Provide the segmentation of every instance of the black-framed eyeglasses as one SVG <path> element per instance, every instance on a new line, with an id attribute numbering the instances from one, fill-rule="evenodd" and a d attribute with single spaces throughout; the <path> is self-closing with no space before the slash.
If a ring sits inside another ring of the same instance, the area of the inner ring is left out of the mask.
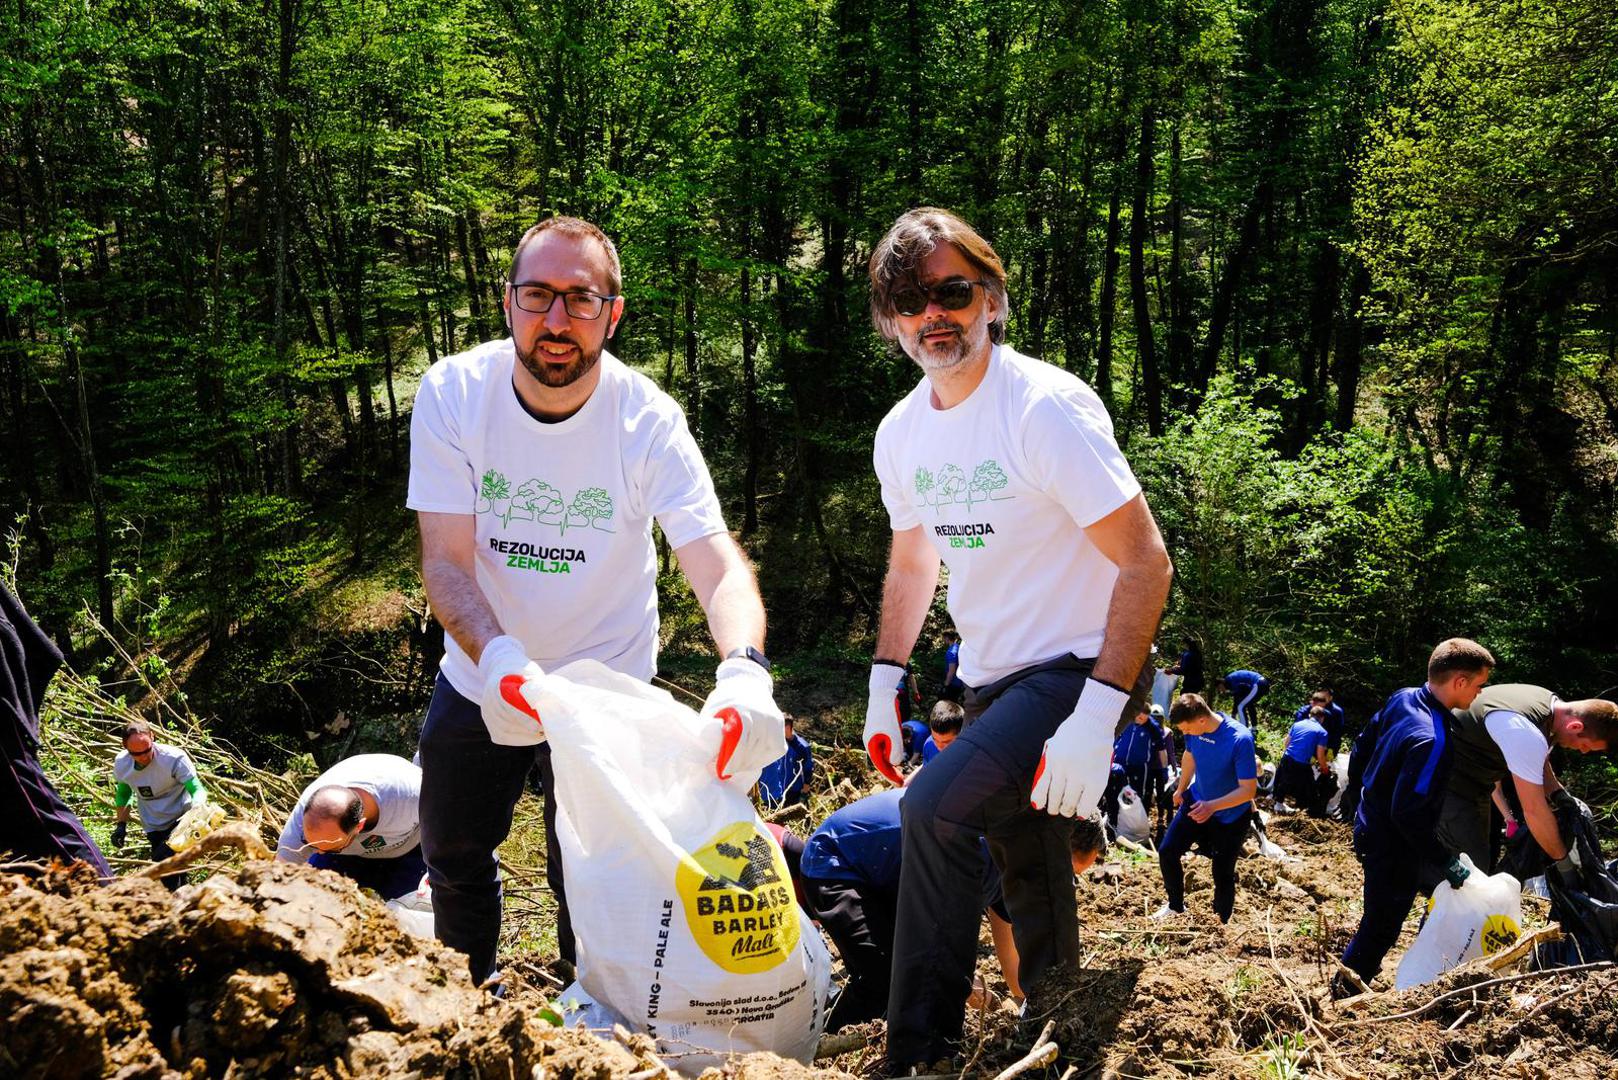
<path id="1" fill-rule="evenodd" d="M 517 307 L 528 313 L 543 315 L 548 314 L 559 296 L 562 300 L 564 309 L 570 317 L 586 321 L 598 319 L 609 304 L 618 298 L 585 291 L 561 292 L 543 284 L 532 282 L 511 283 L 513 299 Z"/>
<path id="2" fill-rule="evenodd" d="M 964 309 L 972 302 L 974 287 L 987 287 L 986 281 L 953 278 L 932 286 L 925 287 L 915 284 L 904 284 L 893 289 L 889 295 L 890 302 L 897 314 L 908 317 L 922 314 L 930 302 L 934 302 L 944 309 L 952 311 Z"/>

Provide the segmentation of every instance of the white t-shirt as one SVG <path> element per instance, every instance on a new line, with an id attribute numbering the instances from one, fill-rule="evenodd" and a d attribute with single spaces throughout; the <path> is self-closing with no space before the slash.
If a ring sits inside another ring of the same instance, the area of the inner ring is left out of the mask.
<path id="1" fill-rule="evenodd" d="M 1551 749 L 1545 735 L 1530 721 L 1520 714 L 1506 710 L 1496 710 L 1485 716 L 1485 728 L 1500 749 L 1512 774 L 1531 783 L 1544 785 L 1544 767 Z"/>
<path id="2" fill-rule="evenodd" d="M 1130 501 L 1141 489 L 1114 440 L 1112 424 L 1098 396 L 1075 376 L 997 345 L 982 382 L 966 400 L 945 411 L 934 407 L 926 378 L 885 417 L 877 432 L 874 459 L 892 529 L 903 532 L 921 525 L 949 569 L 948 608 L 961 637 L 959 676 L 971 686 L 982 686 L 1028 666 L 1070 653 L 1082 658 L 1099 655 L 1117 568 L 1087 538 L 1082 530 Z"/>
<path id="3" fill-rule="evenodd" d="M 407 853 L 419 844 L 419 807 L 422 773 L 420 767 L 401 757 L 388 754 L 355 755 L 335 764 L 305 788 L 278 841 L 277 859 L 306 864 L 316 849 L 307 846 L 303 830 L 304 810 L 312 794 L 323 787 L 336 785 L 361 789 L 377 800 L 379 814 L 375 827 L 362 831 L 340 855 L 366 858 L 393 858 Z"/>
<path id="4" fill-rule="evenodd" d="M 198 779 L 195 768 L 185 751 L 171 745 L 155 742 L 153 758 L 145 767 L 139 767 L 126 748 L 116 756 L 113 769 L 115 780 L 131 788 L 136 799 L 143 829 L 147 832 L 156 832 L 174 825 L 193 806 L 193 796 L 186 790 L 185 783 Z"/>
<path id="5" fill-rule="evenodd" d="M 600 384 L 580 411 L 560 423 L 541 423 L 524 409 L 511 382 L 516 353 L 508 338 L 443 359 L 428 371 L 417 395 L 412 420 L 408 508 L 476 517 L 476 579 L 505 633 L 522 641 L 530 657 L 548 671 L 584 657 L 646 681 L 655 673 L 657 648 L 656 559 L 650 523 L 655 516 L 673 549 L 726 530 L 711 478 L 679 406 L 653 383 L 604 351 L 600 359 Z M 483 693 L 476 666 L 450 636 L 441 669 L 456 691 L 475 702 Z"/>

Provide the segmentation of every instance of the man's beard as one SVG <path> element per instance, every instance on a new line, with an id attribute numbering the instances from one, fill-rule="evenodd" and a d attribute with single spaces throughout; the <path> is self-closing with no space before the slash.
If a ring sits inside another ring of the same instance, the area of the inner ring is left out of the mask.
<path id="1" fill-rule="evenodd" d="M 534 340 L 532 347 L 526 350 L 516 346 L 517 359 L 533 378 L 545 387 L 560 388 L 573 384 L 595 367 L 603 350 L 604 343 L 591 350 L 575 339 L 560 335 L 544 334 Z M 560 367 L 545 360 L 540 346 L 547 342 L 560 343 L 574 346 L 579 351 L 572 362 Z"/>
<path id="2" fill-rule="evenodd" d="M 987 343 L 987 328 L 980 322 L 975 321 L 964 329 L 947 320 L 939 320 L 922 326 L 907 343 L 906 353 L 928 374 L 942 374 L 953 370 L 969 359 L 979 354 Z M 947 329 L 957 332 L 954 341 L 942 346 L 937 346 L 925 341 L 926 334 L 941 329 Z"/>

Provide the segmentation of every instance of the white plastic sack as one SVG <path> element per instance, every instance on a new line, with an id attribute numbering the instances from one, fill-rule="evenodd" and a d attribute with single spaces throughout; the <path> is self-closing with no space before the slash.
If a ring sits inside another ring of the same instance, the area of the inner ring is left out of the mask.
<path id="1" fill-rule="evenodd" d="M 1521 885 L 1511 874 L 1482 875 L 1464 853 L 1459 857 L 1471 874 L 1458 891 L 1442 881 L 1435 890 L 1424 925 L 1398 966 L 1395 981 L 1396 989 L 1403 990 L 1432 981 L 1446 971 L 1478 957 L 1492 954 L 1514 944 L 1521 934 Z"/>
<path id="2" fill-rule="evenodd" d="M 1150 820 L 1142 800 L 1132 787 L 1125 786 L 1119 795 L 1119 808 L 1117 822 L 1117 832 L 1119 837 L 1144 846 L 1150 846 Z"/>
<path id="3" fill-rule="evenodd" d="M 1327 804 L 1326 810 L 1329 816 L 1336 814 L 1347 787 L 1347 772 L 1349 757 L 1348 752 L 1344 751 L 1339 753 L 1331 763 L 1331 770 L 1337 781 L 1337 787 L 1336 791 Z"/>
<path id="4" fill-rule="evenodd" d="M 415 891 L 386 902 L 385 906 L 394 913 L 396 919 L 407 932 L 415 936 L 430 939 L 435 937 L 434 916 L 430 883 L 424 874 Z"/>
<path id="5" fill-rule="evenodd" d="M 819 932 L 797 905 L 784 856 L 747 796 L 757 772 L 720 782 L 715 773 L 719 726 L 674 701 L 667 693 L 586 660 L 560 669 L 555 704 L 542 714 L 553 757 L 561 851 L 578 958 L 580 1002 L 653 1036 L 676 1069 L 693 1075 L 731 1055 L 765 1050 L 809 1063 L 824 1025 L 832 962 Z"/>
<path id="6" fill-rule="evenodd" d="M 1168 673 L 1162 670 L 1156 670 L 1151 694 L 1153 703 L 1161 707 L 1166 716 L 1173 702 L 1175 696 L 1174 692 L 1181 676 Z"/>

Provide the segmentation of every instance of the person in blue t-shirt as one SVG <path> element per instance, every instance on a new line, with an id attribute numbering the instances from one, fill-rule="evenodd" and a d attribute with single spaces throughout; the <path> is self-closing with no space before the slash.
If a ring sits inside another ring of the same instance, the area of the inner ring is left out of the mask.
<path id="1" fill-rule="evenodd" d="M 918 765 L 924 762 L 924 746 L 930 735 L 929 723 L 918 719 L 910 719 L 903 722 L 900 726 L 903 743 L 903 765 Z"/>
<path id="2" fill-rule="evenodd" d="M 760 800 L 768 809 L 807 802 L 807 786 L 813 774 L 813 753 L 810 745 L 802 736 L 795 734 L 795 720 L 789 713 L 784 719 L 786 752 L 782 757 L 764 767 L 760 774 L 758 788 Z"/>
<path id="3" fill-rule="evenodd" d="M 1308 702 L 1297 709 L 1294 715 L 1294 721 L 1302 720 L 1310 714 L 1311 710 L 1318 707 L 1325 710 L 1326 716 L 1321 722 L 1327 734 L 1327 743 L 1328 757 L 1334 757 L 1341 750 L 1346 720 L 1344 711 L 1341 706 L 1335 703 L 1333 692 L 1325 687 L 1312 692 Z"/>
<path id="4" fill-rule="evenodd" d="M 1395 944 L 1417 894 L 1423 891 L 1423 870 L 1439 866 L 1452 888 L 1461 888 L 1469 875 L 1456 853 L 1448 850 L 1435 834 L 1453 759 L 1451 710 L 1470 708 L 1492 672 L 1495 660 L 1486 648 L 1466 638 L 1444 640 L 1430 656 L 1426 684 L 1397 691 L 1369 723 L 1355 752 L 1364 755 L 1363 779 L 1353 833 L 1354 850 L 1365 870 L 1362 920 L 1341 961 L 1367 985 L 1378 973 L 1385 955 Z M 1339 974 L 1332 981 L 1332 996 L 1341 998 L 1358 990 Z"/>
<path id="5" fill-rule="evenodd" d="M 959 634 L 954 631 L 947 631 L 946 636 L 947 645 L 944 656 L 943 695 L 944 700 L 958 703 L 963 700 L 966 688 L 958 674 L 960 646 Z"/>
<path id="6" fill-rule="evenodd" d="M 1233 709 L 1237 722 L 1250 730 L 1256 725 L 1258 713 L 1256 707 L 1269 688 L 1269 680 L 1263 674 L 1247 669 L 1236 669 L 1216 680 L 1216 689 L 1222 689 L 1230 694 L 1234 704 Z"/>
<path id="7" fill-rule="evenodd" d="M 807 839 L 799 867 L 808 908 L 837 947 L 849 980 L 832 1005 L 825 1029 L 829 1032 L 884 1016 L 888 1003 L 902 848 L 900 804 L 906 789 L 890 789 L 852 802 L 830 815 Z M 1017 977 L 1017 954 L 1002 897 L 1001 875 L 990 857 L 986 842 L 981 842 L 983 904 L 989 916 L 992 938 L 1005 980 L 1014 998 L 1022 996 Z M 1104 842 L 1096 822 L 1080 820 L 1070 844 L 1074 874 L 1081 873 L 1095 860 Z"/>
<path id="8" fill-rule="evenodd" d="M 1184 694 L 1171 707 L 1169 720 L 1185 737 L 1186 750 L 1173 798 L 1177 811 L 1159 847 L 1160 866 L 1168 902 L 1154 917 L 1161 918 L 1184 912 L 1183 856 L 1196 844 L 1211 859 L 1214 888 L 1213 907 L 1222 922 L 1229 922 L 1234 906 L 1237 861 L 1245 841 L 1257 786 L 1258 771 L 1253 738 L 1249 730 L 1238 722 L 1217 715 L 1200 695 Z"/>
<path id="9" fill-rule="evenodd" d="M 959 734 L 964 724 L 964 709 L 960 704 L 946 699 L 936 703 L 929 717 L 929 726 L 930 734 L 923 746 L 923 765 L 929 762 L 940 752 L 951 744 Z"/>
<path id="10" fill-rule="evenodd" d="M 1324 816 L 1324 801 L 1320 797 L 1319 777 L 1328 774 L 1330 765 L 1327 750 L 1328 734 L 1324 725 L 1327 715 L 1325 708 L 1317 706 L 1292 724 L 1285 741 L 1283 755 L 1277 765 L 1272 792 L 1277 809 L 1287 802 L 1317 818 Z"/>

